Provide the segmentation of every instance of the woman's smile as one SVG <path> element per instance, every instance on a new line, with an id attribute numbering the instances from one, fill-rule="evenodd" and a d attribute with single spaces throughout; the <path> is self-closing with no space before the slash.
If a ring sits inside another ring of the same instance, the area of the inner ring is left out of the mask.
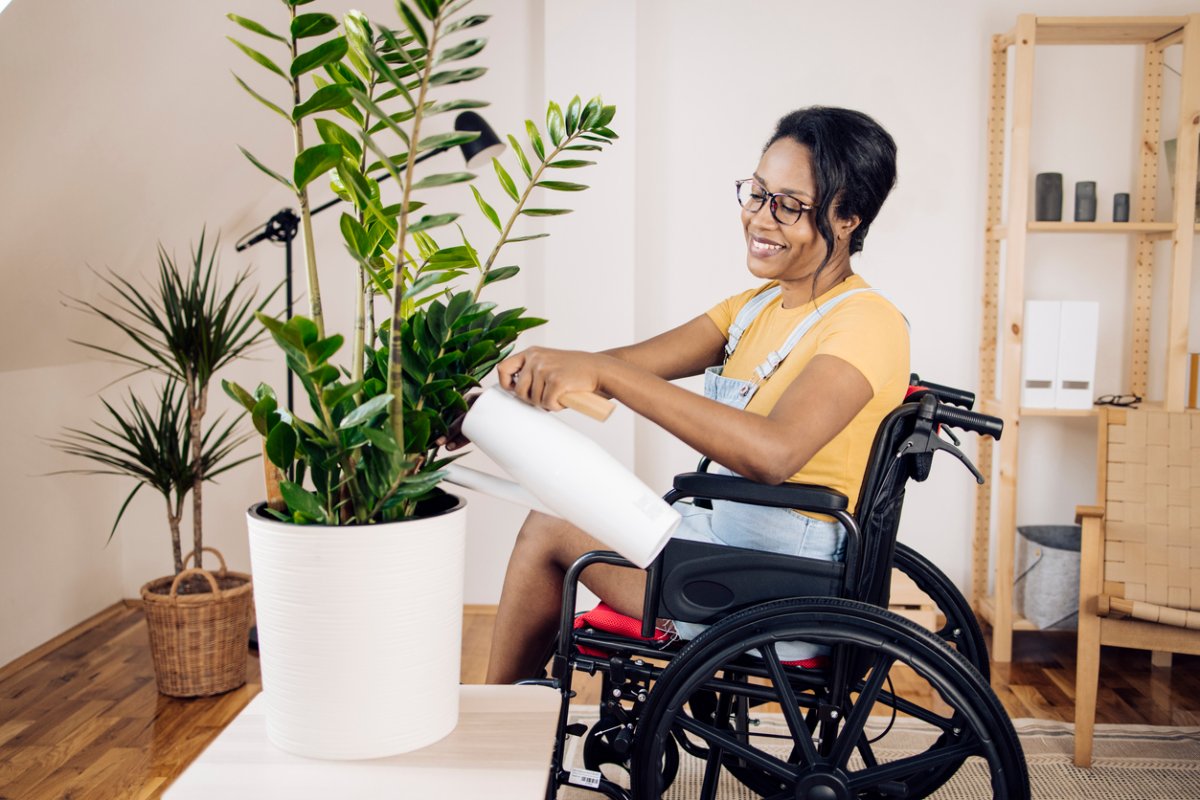
<path id="1" fill-rule="evenodd" d="M 779 254 L 786 250 L 786 246 L 782 244 L 769 239 L 751 234 L 750 237 L 750 251 L 753 256 L 761 258 L 768 258 Z"/>

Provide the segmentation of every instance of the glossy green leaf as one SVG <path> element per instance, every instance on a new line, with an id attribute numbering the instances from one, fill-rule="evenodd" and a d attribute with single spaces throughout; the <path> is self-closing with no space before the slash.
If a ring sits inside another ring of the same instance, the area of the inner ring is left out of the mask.
<path id="1" fill-rule="evenodd" d="M 401 0 L 397 0 L 396 5 L 397 11 L 408 29 L 416 40 L 424 48 L 428 48 L 428 38 L 425 30 L 419 18 L 409 5 Z"/>
<path id="2" fill-rule="evenodd" d="M 562 181 L 538 181 L 536 186 L 556 191 L 562 191 L 573 192 L 585 190 L 589 188 L 587 185 Z"/>
<path id="3" fill-rule="evenodd" d="M 537 234 L 527 235 L 516 237 L 512 237 L 505 239 L 505 243 L 515 243 L 548 237 L 550 233 L 539 233 Z"/>
<path id="4" fill-rule="evenodd" d="M 609 140 L 615 140 L 620 137 L 613 131 L 606 127 L 598 127 L 593 129 L 594 133 Z M 588 138 L 586 135 L 584 138 Z"/>
<path id="5" fill-rule="evenodd" d="M 245 54 L 257 63 L 278 75 L 286 80 L 289 76 L 272 60 L 258 51 L 231 37 L 225 37 L 236 46 Z"/>
<path id="6" fill-rule="evenodd" d="M 581 99 L 577 94 L 569 103 L 566 114 L 566 130 L 567 134 L 574 134 L 578 129 L 580 119 L 581 107 Z"/>
<path id="7" fill-rule="evenodd" d="M 487 68 L 483 67 L 471 67 L 454 70 L 449 70 L 433 74 L 429 80 L 430 86 L 439 86 L 465 82 L 477 79 L 487 72 Z"/>
<path id="8" fill-rule="evenodd" d="M 415 0 L 418 7 L 424 16 L 431 21 L 435 19 L 438 13 L 438 9 L 439 3 L 435 0 Z"/>
<path id="9" fill-rule="evenodd" d="M 279 482 L 281 494 L 290 511 L 306 515 L 315 521 L 324 521 L 326 517 L 326 511 L 317 496 L 307 491 L 297 484 L 287 480 Z"/>
<path id="10" fill-rule="evenodd" d="M 366 230 L 353 216 L 343 213 L 340 219 L 340 228 L 346 245 L 361 259 L 369 258 L 371 254 L 369 247 L 370 236 Z"/>
<path id="11" fill-rule="evenodd" d="M 389 393 L 376 396 L 368 400 L 356 408 L 344 418 L 338 427 L 343 430 L 367 423 L 371 421 L 382 412 L 387 409 L 394 395 Z"/>
<path id="12" fill-rule="evenodd" d="M 479 38 L 468 40 L 445 50 L 437 58 L 437 63 L 442 63 L 457 60 L 462 60 L 478 54 L 486 45 L 486 39 Z"/>
<path id="13" fill-rule="evenodd" d="M 312 2 L 315 0 L 284 0 L 285 3 L 290 6 L 295 7 L 307 4 Z"/>
<path id="14" fill-rule="evenodd" d="M 574 169 L 593 165 L 597 162 L 586 160 L 564 159 L 561 159 L 550 162 L 548 166 L 555 168 L 566 169 Z"/>
<path id="15" fill-rule="evenodd" d="M 448 282 L 464 274 L 461 270 L 441 270 L 443 271 L 428 272 L 416 280 L 407 288 L 406 297 L 414 297 L 430 287 L 440 284 Z"/>
<path id="16" fill-rule="evenodd" d="M 418 189 L 442 186 L 470 181 L 476 177 L 475 173 L 465 172 L 455 172 L 435 174 L 426 176 L 413 184 L 412 189 Z"/>
<path id="17" fill-rule="evenodd" d="M 238 147 L 248 160 L 263 172 L 279 182 L 290 190 L 295 191 L 295 188 L 290 181 L 278 173 L 266 166 L 248 151 L 244 147 Z"/>
<path id="18" fill-rule="evenodd" d="M 334 382 L 340 377 L 340 373 L 338 369 L 331 365 L 325 364 L 308 371 L 300 376 L 302 379 L 306 377 L 310 379 L 317 387 L 323 387 Z"/>
<path id="19" fill-rule="evenodd" d="M 291 22 L 291 33 L 294 39 L 298 39 L 319 36 L 330 32 L 338 27 L 337 19 L 332 15 L 325 13 L 308 13 L 296 16 Z"/>
<path id="20" fill-rule="evenodd" d="M 473 109 L 488 107 L 491 104 L 485 101 L 465 99 L 459 99 L 430 105 L 425 114 L 430 116 L 454 110 Z"/>
<path id="21" fill-rule="evenodd" d="M 294 165 L 294 184 L 299 191 L 313 180 L 334 168 L 343 160 L 343 149 L 339 143 L 315 145 L 304 150 L 296 157 Z"/>
<path id="22" fill-rule="evenodd" d="M 266 453 L 271 463 L 285 472 L 291 468 L 294 460 L 298 439 L 295 431 L 289 424 L 277 424 L 271 430 L 266 439 Z"/>
<path id="23" fill-rule="evenodd" d="M 447 26 L 445 33 L 449 34 L 456 31 L 480 25 L 487 21 L 491 15 L 472 15 Z"/>
<path id="24" fill-rule="evenodd" d="M 340 145 L 347 156 L 356 161 L 360 160 L 362 155 L 361 145 L 355 136 L 333 121 L 318 118 L 315 123 L 318 132 L 323 142 Z"/>
<path id="25" fill-rule="evenodd" d="M 561 144 L 566 135 L 563 113 L 559 105 L 553 101 L 548 104 L 546 121 L 547 127 L 551 140 L 555 147 Z"/>
<path id="26" fill-rule="evenodd" d="M 484 214 L 492 223 L 498 232 L 503 230 L 497 213 L 483 198 L 477 189 L 471 185 L 471 190 L 476 200 L 479 207 Z"/>
<path id="27" fill-rule="evenodd" d="M 608 106 L 602 106 L 601 110 L 593 125 L 593 129 L 599 128 L 603 128 L 609 125 L 615 116 L 616 110 L 616 106 L 610 105 Z"/>
<path id="28" fill-rule="evenodd" d="M 403 451 L 396 442 L 394 437 L 390 429 L 384 430 L 369 428 L 364 428 L 362 432 L 365 438 L 369 441 L 376 447 L 385 452 L 391 455 L 403 455 Z"/>
<path id="29" fill-rule="evenodd" d="M 594 97 L 588 101 L 583 110 L 580 119 L 580 127 L 585 130 L 590 128 L 594 123 L 597 116 L 601 111 L 603 106 L 600 97 Z"/>
<path id="30" fill-rule="evenodd" d="M 252 20 L 245 18 L 233 13 L 228 13 L 227 18 L 244 28 L 253 32 L 288 45 L 288 40 L 284 37 L 271 31 L 264 26 Z"/>
<path id="31" fill-rule="evenodd" d="M 308 51 L 299 55 L 292 61 L 290 69 L 292 77 L 297 77 L 312 70 L 333 62 L 339 61 L 346 55 L 348 46 L 345 38 L 340 36 L 320 44 Z"/>
<path id="32" fill-rule="evenodd" d="M 348 384 L 334 384 L 325 388 L 322 393 L 322 398 L 327 407 L 332 409 L 336 408 L 344 401 L 352 396 L 355 392 L 360 390 L 363 386 L 362 382 L 356 382 Z"/>
<path id="33" fill-rule="evenodd" d="M 498 159 L 493 158 L 493 165 L 500 183 L 506 192 L 514 202 L 519 202 L 519 195 L 514 182 L 512 178 L 504 168 Z"/>
<path id="34" fill-rule="evenodd" d="M 538 158 L 539 162 L 545 162 L 545 155 L 543 143 L 539 132 L 536 126 L 531 120 L 526 120 L 526 127 L 527 134 L 534 152 Z"/>
<path id="35" fill-rule="evenodd" d="M 318 89 L 308 100 L 293 109 L 292 120 L 299 120 L 306 116 L 323 111 L 343 108 L 350 105 L 353 101 L 350 91 L 343 86 L 337 84 L 333 84 Z"/>
<path id="36" fill-rule="evenodd" d="M 600 146 L 589 144 L 584 145 L 569 145 L 564 147 L 563 150 L 582 151 L 600 151 L 604 149 Z"/>
<path id="37" fill-rule="evenodd" d="M 410 225 L 408 229 L 409 232 L 417 232 L 431 229 L 449 224 L 456 220 L 460 215 L 456 213 L 445 213 L 447 214 L 431 215 L 422 216 L 420 220 Z"/>
<path id="38" fill-rule="evenodd" d="M 223 379 L 221 382 L 222 387 L 226 394 L 242 406 L 248 411 L 252 411 L 256 401 L 253 396 L 237 383 Z"/>
<path id="39" fill-rule="evenodd" d="M 340 334 L 335 334 L 307 345 L 305 352 L 310 364 L 322 364 L 328 361 L 341 347 L 344 343 L 344 337 Z"/>
<path id="40" fill-rule="evenodd" d="M 529 163 L 518 141 L 513 135 L 509 134 L 507 137 L 517 157 L 523 172 L 528 180 L 532 178 L 532 171 Z"/>
<path id="41" fill-rule="evenodd" d="M 455 131 L 428 136 L 420 140 L 416 149 L 418 153 L 434 149 L 448 149 L 477 139 L 480 133 L 472 131 Z"/>
<path id="42" fill-rule="evenodd" d="M 489 271 L 484 281 L 484 285 L 486 285 L 508 279 L 519 273 L 520 269 L 518 266 L 507 266 L 503 267 L 495 268 Z"/>
<path id="43" fill-rule="evenodd" d="M 572 213 L 572 210 L 568 209 L 529 208 L 522 210 L 522 214 L 534 217 L 554 216 Z"/>
<path id="44" fill-rule="evenodd" d="M 234 74 L 235 79 L 240 86 L 248 93 L 268 108 L 284 117 L 284 118 L 291 120 L 287 112 L 258 93 L 247 84 L 238 76 Z"/>

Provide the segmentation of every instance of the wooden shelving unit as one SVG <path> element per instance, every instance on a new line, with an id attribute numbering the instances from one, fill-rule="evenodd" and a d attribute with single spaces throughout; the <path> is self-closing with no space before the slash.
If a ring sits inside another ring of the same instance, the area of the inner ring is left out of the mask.
<path id="1" fill-rule="evenodd" d="M 988 476 L 998 458 L 999 480 L 978 488 L 973 560 L 973 600 L 977 613 L 993 626 L 992 658 L 1003 663 L 1011 660 L 1013 630 L 1033 630 L 1033 625 L 1013 615 L 1013 593 L 1020 428 L 1021 417 L 1094 417 L 1093 410 L 1022 409 L 1019 405 L 1027 238 L 1029 234 L 1122 234 L 1135 237 L 1134 290 L 1130 303 L 1133 324 L 1129 379 L 1131 391 L 1146 396 L 1154 242 L 1167 238 L 1172 242 L 1167 315 L 1165 408 L 1180 411 L 1186 402 L 1188 303 L 1195 232 L 1195 193 L 1186 188 L 1196 185 L 1198 142 L 1200 138 L 1200 14 L 1174 17 L 1115 17 L 1099 18 L 1019 16 L 1014 30 L 993 37 L 983 301 L 979 391 L 982 409 L 1005 419 L 1003 441 L 981 440 L 977 466 Z M 1140 45 L 1144 48 L 1141 143 L 1138 183 L 1133 197 L 1130 223 L 1034 222 L 1030 220 L 1030 145 L 1032 125 L 1035 49 L 1037 45 Z M 1155 220 L 1164 49 L 1179 44 L 1184 52 L 1181 85 L 1174 200 L 1168 221 Z M 995 594 L 987 595 L 992 566 L 989 556 L 993 535 L 996 541 Z M 1014 49 L 1013 84 L 1008 86 L 1008 48 Z M 1003 195 L 1005 154 L 1009 164 L 1007 200 Z M 1006 130 L 1006 107 L 1011 91 L 1012 106 Z M 992 530 L 993 509 L 998 521 Z"/>

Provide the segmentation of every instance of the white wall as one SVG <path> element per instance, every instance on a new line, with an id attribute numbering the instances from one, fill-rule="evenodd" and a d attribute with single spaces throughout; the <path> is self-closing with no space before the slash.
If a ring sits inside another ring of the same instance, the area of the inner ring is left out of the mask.
<path id="1" fill-rule="evenodd" d="M 618 107 L 619 144 L 585 175 L 593 190 L 570 198 L 578 212 L 546 226 L 554 235 L 511 255 L 524 274 L 497 287 L 498 302 L 523 305 L 552 322 L 528 341 L 597 349 L 644 337 L 684 321 L 748 284 L 731 183 L 751 170 L 776 118 L 794 108 L 819 102 L 859 108 L 875 116 L 900 143 L 900 183 L 870 235 L 857 269 L 897 300 L 913 322 L 913 367 L 937 381 L 976 386 L 990 36 L 1011 27 L 1018 10 L 1004 0 L 952 3 L 870 0 L 828 5 L 774 0 L 733 4 L 709 0 L 597 3 L 574 0 L 476 0 L 480 12 L 496 14 L 486 27 L 488 76 L 463 90 L 494 103 L 484 114 L 501 133 L 520 131 L 526 116 L 541 120 L 546 100 L 601 93 Z M 261 86 L 259 72 L 222 38 L 237 31 L 223 16 L 227 9 L 274 24 L 281 13 L 274 0 L 244 0 L 226 8 L 197 3 L 108 4 L 15 0 L 0 16 L 0 90 L 9 111 L 0 139 L 0 262 L 6 289 L 0 296 L 5 348 L 0 348 L 0 395 L 7 454 L 0 495 L 8 520 L 0 545 L 0 663 L 6 662 L 169 569 L 169 546 L 158 500 L 140 496 L 111 546 L 103 546 L 110 520 L 127 490 L 119 480 L 38 476 L 71 464 L 36 439 L 97 415 L 96 395 L 116 373 L 66 340 L 117 341 L 95 323 L 61 310 L 61 291 L 93 300 L 98 289 L 87 265 L 148 276 L 159 239 L 183 256 L 202 224 L 223 232 L 223 265 L 228 272 L 253 262 L 263 284 L 281 278 L 282 253 L 266 244 L 236 255 L 231 242 L 291 200 L 236 153 L 240 143 L 282 167 L 289 144 L 286 127 L 233 85 L 230 68 Z M 1120 48 L 1102 56 L 1038 49 L 1038 68 L 1055 74 L 1036 97 L 1033 169 L 1100 181 L 1101 213 L 1132 180 L 1134 121 L 1112 113 L 1136 108 L 1136 52 Z M 973 499 L 968 476 L 947 461 L 911 498 L 902 535 L 964 585 L 968 571 Z M 1022 497 L 1021 522 L 1060 520 L 1092 485 L 1087 429 L 1045 422 L 1025 431 L 1022 468 L 1048 488 Z M 1085 291 L 1115 313 L 1128 293 L 1128 245 L 1116 236 L 1085 243 L 1035 239 L 1032 298 Z M 472 495 L 467 602 L 495 603 L 520 509 Z M 655 486 L 693 463 L 694 455 L 652 426 L 622 412 L 603 427 L 574 419 Z M 207 536 L 239 570 L 249 567 L 241 512 L 260 495 L 257 467 L 249 464 L 206 491 Z M 348 328 L 352 312 L 334 214 L 316 220 L 330 328 Z M 1041 14 L 1122 14 L 1131 9 L 1121 0 L 1043 0 Z M 446 188 L 434 202 L 466 212 L 466 228 L 478 246 L 492 241 L 460 188 Z M 282 390 L 283 373 L 269 347 L 260 361 L 237 366 L 229 376 L 253 385 L 264 374 Z M 1123 391 L 1123 357 L 1101 363 L 1099 389 Z M 1136 13 L 1177 14 L 1196 10 L 1183 0 L 1144 0 Z M 1115 319 L 1105 333 L 1106 351 L 1122 349 L 1127 322 Z M 391 2 L 363 0 L 362 10 L 392 20 Z M 1061 470 L 1057 455 L 1067 446 L 1085 455 Z M 495 200 L 501 196 L 486 171 L 480 188 Z"/>

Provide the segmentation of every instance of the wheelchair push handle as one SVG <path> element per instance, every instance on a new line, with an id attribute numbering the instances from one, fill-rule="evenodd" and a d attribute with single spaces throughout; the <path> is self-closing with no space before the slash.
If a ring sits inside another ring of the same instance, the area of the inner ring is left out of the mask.
<path id="1" fill-rule="evenodd" d="M 1000 440 L 1003 430 L 1003 421 L 998 418 L 980 413 L 970 411 L 950 405 L 939 403 L 935 406 L 933 413 L 933 421 L 991 437 L 996 440 Z"/>
<path id="2" fill-rule="evenodd" d="M 972 392 L 924 380 L 916 373 L 910 373 L 910 386 L 928 391 L 935 395 L 940 402 L 952 404 L 969 410 L 973 408 L 977 396 Z"/>

